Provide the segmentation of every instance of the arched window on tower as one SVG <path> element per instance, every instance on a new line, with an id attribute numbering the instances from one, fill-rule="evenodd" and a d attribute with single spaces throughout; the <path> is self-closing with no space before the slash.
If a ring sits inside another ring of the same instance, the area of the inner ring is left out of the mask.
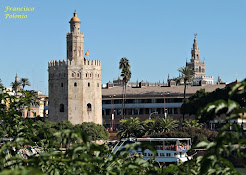
<path id="1" fill-rule="evenodd" d="M 77 83 L 75 81 L 74 86 L 75 87 L 77 87 Z"/>
<path id="2" fill-rule="evenodd" d="M 201 67 L 199 65 L 199 72 L 201 72 Z"/>
<path id="3" fill-rule="evenodd" d="M 64 112 L 64 104 L 60 104 L 60 112 Z"/>
<path id="4" fill-rule="evenodd" d="M 87 111 L 91 111 L 92 110 L 92 106 L 89 102 L 87 105 Z"/>
<path id="5" fill-rule="evenodd" d="M 74 77 L 74 73 L 72 73 L 72 77 Z"/>
<path id="6" fill-rule="evenodd" d="M 80 77 L 80 75 L 81 74 L 77 73 L 77 77 Z"/>

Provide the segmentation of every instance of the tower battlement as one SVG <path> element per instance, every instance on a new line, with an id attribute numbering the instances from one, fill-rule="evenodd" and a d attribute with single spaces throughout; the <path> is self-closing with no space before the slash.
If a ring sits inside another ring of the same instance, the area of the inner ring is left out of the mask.
<path id="1" fill-rule="evenodd" d="M 48 62 L 48 68 L 54 67 L 58 68 L 56 67 L 66 67 L 67 66 L 67 62 L 64 60 L 52 60 Z"/>
<path id="2" fill-rule="evenodd" d="M 101 67 L 101 61 L 99 60 L 92 60 L 84 59 L 84 61 L 83 65 L 91 66 L 95 67 L 99 66 L 97 67 Z"/>

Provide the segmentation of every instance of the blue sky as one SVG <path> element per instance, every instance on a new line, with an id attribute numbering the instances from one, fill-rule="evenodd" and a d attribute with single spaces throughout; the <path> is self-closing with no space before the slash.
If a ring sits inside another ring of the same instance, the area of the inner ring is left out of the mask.
<path id="1" fill-rule="evenodd" d="M 16 73 L 21 77 L 26 77 L 30 79 L 32 85 L 29 89 L 41 90 L 48 94 L 48 61 L 56 59 L 66 59 L 66 34 L 69 30 L 69 21 L 73 14 L 75 7 L 81 22 L 81 30 L 85 36 L 85 50 L 90 49 L 90 59 L 100 59 L 102 63 L 102 84 L 119 76 L 118 64 L 121 57 L 127 57 L 130 61 L 132 73 L 132 81 L 147 80 L 151 83 L 166 80 L 169 73 L 171 78 L 179 75 L 177 69 L 185 65 L 186 57 L 189 61 L 191 55 L 190 53 L 195 33 L 199 33 L 197 37 L 202 59 L 205 58 L 206 64 L 206 75 L 213 76 L 216 81 L 219 73 L 223 81 L 228 82 L 234 81 L 236 77 L 240 80 L 246 79 L 245 62 L 246 37 L 245 33 L 246 29 L 246 1 L 242 0 L 233 1 L 229 0 L 204 1 L 190 0 L 175 0 L 171 1 L 165 0 L 126 0 L 122 1 L 112 0 L 93 0 L 89 1 L 77 0 L 62 1 L 54 0 L 0 0 L 0 69 L 0 77 L 5 86 L 9 86 L 14 79 Z M 16 7 L 35 7 L 34 12 L 15 12 L 28 15 L 27 19 L 5 19 L 5 6 Z"/>

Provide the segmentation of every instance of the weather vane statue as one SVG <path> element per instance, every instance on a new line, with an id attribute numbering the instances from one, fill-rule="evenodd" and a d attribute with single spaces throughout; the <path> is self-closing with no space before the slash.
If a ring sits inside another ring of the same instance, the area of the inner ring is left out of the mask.
<path id="1" fill-rule="evenodd" d="M 196 39 L 197 33 L 194 34 L 194 35 Z"/>

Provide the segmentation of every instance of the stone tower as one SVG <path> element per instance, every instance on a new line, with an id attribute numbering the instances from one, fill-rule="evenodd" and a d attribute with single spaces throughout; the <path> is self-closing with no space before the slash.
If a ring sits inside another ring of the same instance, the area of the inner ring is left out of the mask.
<path id="1" fill-rule="evenodd" d="M 191 56 L 190 63 L 186 63 L 186 66 L 190 67 L 190 69 L 194 70 L 195 74 L 194 73 L 194 77 L 204 77 L 205 75 L 205 61 L 201 62 L 200 57 L 200 49 L 198 47 L 197 40 L 196 38 L 197 34 L 195 34 L 195 36 L 192 50 L 191 51 Z"/>
<path id="2" fill-rule="evenodd" d="M 66 35 L 67 43 L 67 60 L 60 61 L 49 61 L 48 69 L 49 73 L 49 119 L 52 121 L 60 122 L 64 120 L 68 120 L 73 124 L 80 124 L 84 122 L 93 122 L 98 124 L 102 124 L 102 104 L 101 81 L 101 62 L 98 60 L 89 60 L 84 58 L 84 34 L 80 32 L 80 26 L 81 22 L 77 15 L 76 10 L 73 16 L 69 22 L 70 24 L 70 32 Z"/>

